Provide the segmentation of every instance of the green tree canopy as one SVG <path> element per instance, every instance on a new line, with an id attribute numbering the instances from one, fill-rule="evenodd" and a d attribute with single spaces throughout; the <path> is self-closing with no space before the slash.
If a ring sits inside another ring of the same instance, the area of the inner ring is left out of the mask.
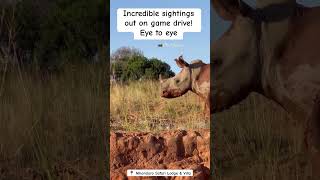
<path id="1" fill-rule="evenodd" d="M 112 65 L 111 67 L 111 71 L 117 78 L 123 80 L 121 81 L 138 80 L 142 78 L 145 79 L 158 79 L 159 75 L 160 74 L 164 76 L 165 77 L 170 77 L 174 75 L 174 74 L 171 70 L 169 65 L 166 63 L 156 58 L 153 58 L 149 59 L 142 55 L 142 53 L 140 50 L 133 48 L 134 52 L 138 52 L 140 53 L 128 53 L 127 49 L 123 52 L 123 48 L 119 48 L 120 50 L 115 50 L 116 55 L 112 54 L 111 57 L 121 57 L 121 59 L 111 61 Z M 125 55 L 121 54 L 122 51 Z M 130 54 L 130 56 L 124 56 L 127 55 Z"/>

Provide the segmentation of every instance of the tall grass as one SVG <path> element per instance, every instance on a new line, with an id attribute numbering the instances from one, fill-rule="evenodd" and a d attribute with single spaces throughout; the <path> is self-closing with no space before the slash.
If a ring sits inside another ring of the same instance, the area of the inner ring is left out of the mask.
<path id="1" fill-rule="evenodd" d="M 211 150 L 213 159 L 212 163 L 214 179 L 242 179 L 255 180 L 259 179 L 290 180 L 292 179 L 301 180 L 307 179 L 310 175 L 310 167 L 306 165 L 307 158 L 304 153 L 303 144 L 302 126 L 288 118 L 286 113 L 276 104 L 254 93 L 245 101 L 225 112 L 217 114 L 212 116 L 212 126 L 213 138 L 211 138 Z"/>
<path id="2" fill-rule="evenodd" d="M 105 135 L 107 108 L 107 96 L 108 92 L 105 85 L 106 79 L 105 67 L 98 65 L 81 65 L 73 66 L 67 66 L 58 73 L 44 73 L 35 68 L 19 68 L 18 66 L 8 67 L 0 69 L 0 165 L 0 169 L 6 167 L 8 172 L 2 173 L 0 179 L 19 179 L 19 172 L 24 175 L 28 169 L 32 169 L 35 174 L 46 179 L 66 178 L 67 174 L 72 179 L 101 179 L 106 175 L 105 158 L 106 140 Z M 70 169 L 71 172 L 65 171 L 62 169 Z"/>
<path id="3" fill-rule="evenodd" d="M 110 108 L 111 130 L 138 131 L 154 131 L 176 129 L 190 129 L 209 128 L 210 125 L 208 116 L 207 119 L 203 114 L 204 103 L 198 98 L 198 96 L 190 92 L 180 97 L 172 99 L 165 99 L 160 97 L 159 82 L 155 81 L 139 81 L 135 82 L 131 82 L 124 85 L 116 84 L 110 87 Z"/>

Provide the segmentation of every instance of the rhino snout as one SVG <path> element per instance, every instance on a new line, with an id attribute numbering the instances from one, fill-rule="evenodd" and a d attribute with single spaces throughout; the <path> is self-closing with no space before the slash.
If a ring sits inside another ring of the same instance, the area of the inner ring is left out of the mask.
<path id="1" fill-rule="evenodd" d="M 165 90 L 164 90 L 162 91 L 161 92 L 161 97 L 168 97 L 169 96 L 169 92 Z"/>

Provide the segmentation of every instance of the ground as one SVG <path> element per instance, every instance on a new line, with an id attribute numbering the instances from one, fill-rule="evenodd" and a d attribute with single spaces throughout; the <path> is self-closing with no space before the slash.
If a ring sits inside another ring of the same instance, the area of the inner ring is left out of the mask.
<path id="1" fill-rule="evenodd" d="M 110 141 L 110 171 L 111 179 L 126 179 L 126 173 L 127 169 L 192 169 L 194 173 L 193 179 L 208 179 L 210 174 L 210 131 L 205 129 L 193 130 L 188 131 L 184 130 L 180 130 L 164 131 L 156 133 L 140 132 L 111 132 Z M 167 177 L 166 179 L 179 179 L 182 177 Z M 134 178 L 137 179 L 144 179 L 142 178 Z M 160 179 L 159 177 L 153 179 Z M 184 179 L 188 179 L 185 176 Z"/>

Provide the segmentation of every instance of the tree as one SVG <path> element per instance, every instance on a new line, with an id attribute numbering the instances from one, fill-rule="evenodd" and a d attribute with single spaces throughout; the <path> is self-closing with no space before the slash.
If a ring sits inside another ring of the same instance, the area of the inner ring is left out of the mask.
<path id="1" fill-rule="evenodd" d="M 123 80 L 125 80 L 123 76 L 124 76 L 126 67 L 127 64 L 124 62 L 121 61 L 117 62 L 111 63 L 111 69 L 110 71 L 112 76 L 116 76 L 113 78 L 118 81 L 122 79 Z"/>
<path id="2" fill-rule="evenodd" d="M 127 64 L 126 74 L 125 75 L 125 79 L 130 80 L 138 80 L 144 76 L 145 74 L 145 69 L 146 69 L 148 64 L 147 59 L 146 57 L 142 56 L 132 56 L 134 57 L 130 58 Z"/>
<path id="3" fill-rule="evenodd" d="M 116 50 L 116 51 L 111 54 L 110 59 L 111 62 L 120 61 L 127 61 L 134 56 L 143 56 L 143 55 L 142 51 L 136 48 L 132 47 L 121 47 Z"/>
<path id="4" fill-rule="evenodd" d="M 135 48 L 121 47 L 112 54 L 113 60 L 111 60 L 111 73 L 115 72 L 116 79 L 121 79 L 122 81 L 137 80 L 142 78 L 149 79 L 158 79 L 160 73 L 165 77 L 169 77 L 174 75 L 170 68 L 168 64 L 156 58 L 149 59 L 144 56 L 141 50 Z"/>
<path id="5" fill-rule="evenodd" d="M 145 71 L 145 77 L 149 79 L 157 79 L 160 73 L 163 77 L 167 78 L 168 77 L 174 76 L 174 73 L 170 70 L 170 66 L 166 63 L 165 63 L 160 60 L 156 58 L 153 58 L 148 61 L 148 66 Z"/>

